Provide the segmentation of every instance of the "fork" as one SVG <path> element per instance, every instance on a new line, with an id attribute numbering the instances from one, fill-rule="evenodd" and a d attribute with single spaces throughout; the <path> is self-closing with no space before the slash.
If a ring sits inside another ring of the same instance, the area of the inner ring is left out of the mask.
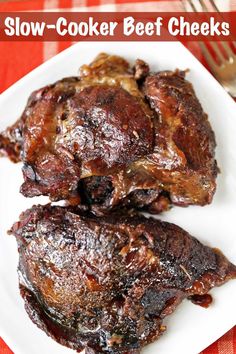
<path id="1" fill-rule="evenodd" d="M 208 47 L 204 42 L 200 42 L 199 44 L 203 54 L 212 72 L 216 78 L 222 85 L 226 90 L 232 97 L 236 97 L 236 56 L 233 51 L 228 42 L 209 42 L 208 44 L 217 56 L 214 58 Z M 188 11 L 186 4 L 186 1 L 190 6 L 194 12 L 198 12 L 193 0 L 182 0 L 183 8 L 184 6 L 185 11 Z M 209 12 L 204 0 L 197 0 L 204 12 Z M 214 0 L 209 0 L 212 6 L 215 11 L 220 12 L 216 5 Z M 226 58 L 223 54 L 222 49 L 223 48 L 226 55 Z M 233 42 L 234 47 L 236 42 Z"/>

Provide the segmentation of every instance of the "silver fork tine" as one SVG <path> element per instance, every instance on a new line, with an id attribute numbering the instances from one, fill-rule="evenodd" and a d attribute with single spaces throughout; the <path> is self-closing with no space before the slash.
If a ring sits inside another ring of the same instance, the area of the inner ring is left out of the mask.
<path id="1" fill-rule="evenodd" d="M 218 44 L 214 43 L 216 42 L 211 42 L 210 44 L 213 49 L 217 55 L 220 60 L 220 64 L 222 64 L 225 59 L 220 49 L 219 48 Z M 221 44 L 223 44 L 222 42 Z"/>
<path id="2" fill-rule="evenodd" d="M 225 51 L 229 57 L 231 57 L 235 54 L 234 53 L 231 48 L 229 44 L 226 42 L 221 42 L 222 45 Z M 219 13 L 220 13 L 220 11 L 215 3 L 215 1 L 214 0 L 210 0 L 211 3 L 214 9 Z M 236 45 L 236 44 L 234 41 L 232 42 L 235 47 Z"/>
<path id="3" fill-rule="evenodd" d="M 212 56 L 212 55 L 205 43 L 201 42 L 199 42 L 199 44 L 204 55 L 204 56 L 208 63 L 213 69 L 216 68 L 216 63 Z M 198 12 L 192 0 L 187 0 L 187 1 L 191 7 L 194 12 Z M 182 3 L 186 11 L 187 8 L 184 1 L 182 1 Z M 217 49 L 219 52 L 218 46 Z M 225 59 L 223 57 L 223 56 L 221 58 Z"/>
<path id="4" fill-rule="evenodd" d="M 203 0 L 199 0 L 200 3 L 202 8 L 205 12 L 208 12 L 208 10 Z"/>
<path id="5" fill-rule="evenodd" d="M 228 56 L 228 59 L 232 59 L 235 55 L 230 46 L 227 42 L 220 42 Z"/>
<path id="6" fill-rule="evenodd" d="M 227 54 L 229 60 L 235 56 L 235 55 L 229 44 L 226 42 L 219 41 L 224 49 L 226 54 Z M 221 62 L 221 64 L 224 60 L 225 59 L 219 47 L 215 42 L 211 42 L 211 45 L 213 49 L 219 58 Z M 209 56 L 213 57 L 212 56 L 209 50 L 205 44 L 204 47 L 206 49 L 203 49 L 204 54 L 206 54 L 208 62 L 209 60 Z M 206 6 L 204 2 L 204 0 L 199 0 L 199 2 L 202 8 L 205 12 L 208 12 L 208 8 Z M 187 0 L 193 11 L 198 12 L 198 11 L 192 0 Z M 220 13 L 220 12 L 217 6 L 216 5 L 214 0 L 210 0 L 210 2 L 215 10 Z M 235 43 L 233 41 L 233 43 L 235 47 Z M 203 48 L 203 44 L 202 42 L 202 46 Z M 186 5 L 185 8 L 186 10 Z"/>
<path id="7" fill-rule="evenodd" d="M 208 63 L 211 70 L 214 74 L 216 78 L 228 92 L 234 97 L 236 97 L 236 56 L 230 46 L 227 42 L 222 41 L 218 43 L 214 42 L 210 42 L 207 44 L 203 42 L 199 42 L 200 47 L 203 55 L 205 59 Z M 190 6 L 190 11 L 198 12 L 197 8 L 193 0 L 182 0 L 182 5 L 186 12 L 188 11 Z M 203 12 L 208 12 L 207 6 L 205 0 L 198 0 L 198 5 L 199 3 Z M 214 1 L 215 0 L 210 0 L 211 5 L 213 6 L 214 10 L 219 11 Z M 214 51 L 216 55 L 216 58 L 213 54 L 212 51 Z M 223 20 L 222 13 L 220 15 Z M 235 42 L 232 42 L 234 46 L 235 46 Z M 225 57 L 227 53 L 227 58 Z"/>
<path id="8" fill-rule="evenodd" d="M 201 49 L 206 60 L 212 69 L 215 70 L 217 66 L 217 65 L 210 52 L 208 48 L 204 42 L 199 42 L 199 45 Z"/>
<path id="9" fill-rule="evenodd" d="M 192 1 L 193 0 L 186 0 L 188 1 L 182 0 L 181 3 L 185 11 L 188 12 L 187 5 L 186 7 L 186 3 L 187 1 L 194 12 L 197 12 L 197 10 L 195 6 Z"/>
<path id="10" fill-rule="evenodd" d="M 215 10 L 216 11 L 220 13 L 220 12 L 217 6 L 216 5 L 214 0 L 210 0 L 210 2 L 212 6 Z"/>
<path id="11" fill-rule="evenodd" d="M 231 48 L 229 44 L 230 43 L 220 41 L 221 44 L 225 51 L 228 56 L 228 59 L 232 58 L 234 55 L 234 53 Z M 216 54 L 220 56 L 221 60 L 225 60 L 224 59 L 223 55 L 222 55 L 220 50 L 214 42 L 214 46 L 212 42 L 212 46 L 213 46 L 216 53 Z M 210 2 L 214 9 L 219 13 L 221 13 L 220 12 L 215 2 L 215 0 L 210 0 Z M 204 2 L 204 0 L 199 0 L 200 3 L 204 11 L 208 12 L 208 10 Z"/>
<path id="12" fill-rule="evenodd" d="M 195 12 L 199 12 L 198 11 L 194 4 L 192 0 L 188 0 L 189 3 L 192 8 Z"/>
<path id="13" fill-rule="evenodd" d="M 185 0 L 182 0 L 181 3 L 182 7 L 185 12 L 188 12 L 187 5 L 186 7 Z"/>

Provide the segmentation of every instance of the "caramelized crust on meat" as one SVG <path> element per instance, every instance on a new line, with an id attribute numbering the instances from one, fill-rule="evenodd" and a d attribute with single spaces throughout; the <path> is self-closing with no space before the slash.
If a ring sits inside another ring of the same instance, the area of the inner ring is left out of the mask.
<path id="1" fill-rule="evenodd" d="M 91 208 L 95 213 L 104 212 L 111 207 L 122 205 L 130 206 L 141 209 L 145 209 L 152 213 L 158 213 L 169 208 L 170 203 L 182 206 L 195 205 L 205 205 L 211 203 L 216 187 L 217 165 L 215 158 L 215 137 L 208 120 L 195 94 L 192 86 L 184 77 L 184 72 L 171 72 L 167 71 L 148 75 L 143 83 L 143 91 L 152 108 L 156 113 L 154 121 L 155 142 L 153 152 L 145 157 L 135 160 L 126 168 L 111 176 L 113 187 L 110 193 L 110 200 L 107 194 L 103 205 L 90 198 L 88 202 L 92 204 Z M 96 191 L 96 179 L 92 188 L 93 178 L 88 181 L 84 180 L 85 190 L 87 182 L 89 185 L 90 195 L 92 190 Z"/>
<path id="2" fill-rule="evenodd" d="M 149 75 L 145 82 L 144 87 L 145 95 L 149 101 L 151 106 L 157 113 L 159 118 L 156 122 L 155 131 L 155 144 L 154 153 L 147 158 L 151 161 L 150 168 L 157 180 L 161 182 L 164 190 L 169 191 L 171 199 L 174 204 L 183 205 L 195 204 L 204 205 L 210 203 L 214 194 L 216 186 L 215 180 L 217 173 L 217 165 L 214 158 L 216 145 L 214 135 L 206 115 L 203 110 L 195 94 L 192 86 L 184 77 L 184 73 L 179 71 L 173 72 L 166 71 L 155 74 Z"/>
<path id="3" fill-rule="evenodd" d="M 89 215 L 80 215 L 70 208 L 48 206 L 35 206 L 22 214 L 19 222 L 14 224 L 11 231 L 16 237 L 20 256 L 19 267 L 19 274 L 21 293 L 25 301 L 26 310 L 33 321 L 49 335 L 62 344 L 81 352 L 85 347 L 88 353 L 108 353 L 112 354 L 139 353 L 142 347 L 158 338 L 166 328 L 161 324 L 166 315 L 170 315 L 184 298 L 189 298 L 195 303 L 207 306 L 211 300 L 207 293 L 212 287 L 221 285 L 228 280 L 236 277 L 236 267 L 232 264 L 217 250 L 205 246 L 176 225 L 136 215 L 132 216 L 112 215 L 100 218 Z"/>
<path id="4" fill-rule="evenodd" d="M 184 77 L 184 73 L 179 71 L 173 72 L 168 71 L 150 74 L 148 65 L 140 59 L 136 61 L 133 71 L 123 58 L 102 53 L 89 65 L 81 66 L 79 78 L 68 78 L 34 92 L 30 97 L 26 108 L 20 120 L 0 136 L 0 149 L 14 161 L 22 159 L 24 163 L 23 172 L 25 181 L 20 191 L 26 196 L 47 195 L 53 200 L 66 200 L 72 204 L 82 204 L 98 215 L 105 214 L 111 210 L 122 206 L 139 208 L 155 213 L 168 210 L 171 204 L 186 206 L 193 204 L 202 206 L 211 203 L 216 187 L 217 164 L 214 157 L 215 149 L 215 138 L 207 118 L 195 94 L 192 86 Z"/>
<path id="5" fill-rule="evenodd" d="M 139 90 L 128 63 L 123 59 L 119 57 L 102 54 L 89 66 L 83 66 L 80 71 L 80 78 L 68 78 L 34 92 L 30 97 L 28 103 L 17 128 L 21 133 L 21 139 L 16 143 L 21 145 L 21 157 L 24 163 L 23 171 L 25 182 L 20 190 L 24 195 L 30 197 L 38 195 L 49 195 L 52 200 L 68 199 L 72 195 L 77 193 L 77 187 L 80 179 L 94 175 L 106 175 L 119 168 L 152 151 L 153 147 L 152 112 L 144 101 L 143 95 Z M 6 138 L 10 136 L 9 142 L 14 141 L 16 127 L 12 127 L 0 140 L 1 148 L 8 152 L 6 148 Z M 8 155 L 16 160 L 19 156 L 12 154 Z"/>

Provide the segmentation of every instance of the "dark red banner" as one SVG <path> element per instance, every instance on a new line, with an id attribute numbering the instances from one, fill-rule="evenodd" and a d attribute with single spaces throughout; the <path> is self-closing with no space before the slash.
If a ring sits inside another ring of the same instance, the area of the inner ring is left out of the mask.
<path id="1" fill-rule="evenodd" d="M 221 40 L 225 41 L 236 40 L 236 12 L 218 13 L 214 12 L 208 13 L 172 13 L 148 12 L 144 13 L 138 12 L 98 12 L 100 13 L 86 12 L 82 13 L 76 12 L 17 12 L 5 13 L 0 13 L 0 41 L 81 41 L 83 40 L 90 41 L 174 41 L 178 40 L 185 41 L 217 41 Z"/>

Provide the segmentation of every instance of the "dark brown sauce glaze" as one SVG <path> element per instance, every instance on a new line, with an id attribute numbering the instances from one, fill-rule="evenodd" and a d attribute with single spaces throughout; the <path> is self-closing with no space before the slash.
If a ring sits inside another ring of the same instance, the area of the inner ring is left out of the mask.
<path id="1" fill-rule="evenodd" d="M 106 217 L 96 217 L 90 214 L 80 212 L 75 208 L 48 206 L 35 206 L 22 214 L 19 222 L 15 223 L 11 230 L 17 240 L 20 258 L 19 271 L 21 290 L 29 316 L 38 326 L 60 343 L 79 351 L 83 349 L 98 354 L 112 354 L 139 353 L 143 346 L 157 339 L 166 330 L 162 323 L 163 319 L 174 311 L 176 307 L 185 297 L 202 305 L 209 304 L 209 291 L 212 287 L 221 285 L 228 280 L 236 277 L 236 267 L 227 260 L 222 253 L 205 246 L 176 225 L 137 215 L 127 215 L 112 214 Z"/>
<path id="2" fill-rule="evenodd" d="M 24 161 L 23 173 L 25 181 L 20 191 L 27 197 L 47 194 L 53 201 L 60 200 L 82 204 L 96 214 L 101 215 L 123 206 L 142 209 L 155 214 L 169 209 L 172 204 L 186 206 L 194 204 L 203 205 L 211 203 L 216 186 L 217 165 L 215 159 L 215 137 L 208 120 L 195 94 L 192 86 L 184 77 L 184 73 L 179 71 L 169 72 L 150 73 L 148 64 L 139 59 L 132 70 L 127 61 L 120 57 L 102 53 L 89 65 L 82 66 L 79 77 L 66 78 L 32 93 L 20 120 L 0 135 L 0 151 L 15 161 L 20 159 Z M 103 182 L 109 180 L 108 186 Z M 97 183 L 100 177 L 101 185 Z"/>
<path id="3" fill-rule="evenodd" d="M 203 294 L 205 295 L 194 295 L 189 297 L 188 299 L 193 303 L 202 307 L 207 308 L 210 306 L 213 301 L 212 296 L 208 294 Z"/>

